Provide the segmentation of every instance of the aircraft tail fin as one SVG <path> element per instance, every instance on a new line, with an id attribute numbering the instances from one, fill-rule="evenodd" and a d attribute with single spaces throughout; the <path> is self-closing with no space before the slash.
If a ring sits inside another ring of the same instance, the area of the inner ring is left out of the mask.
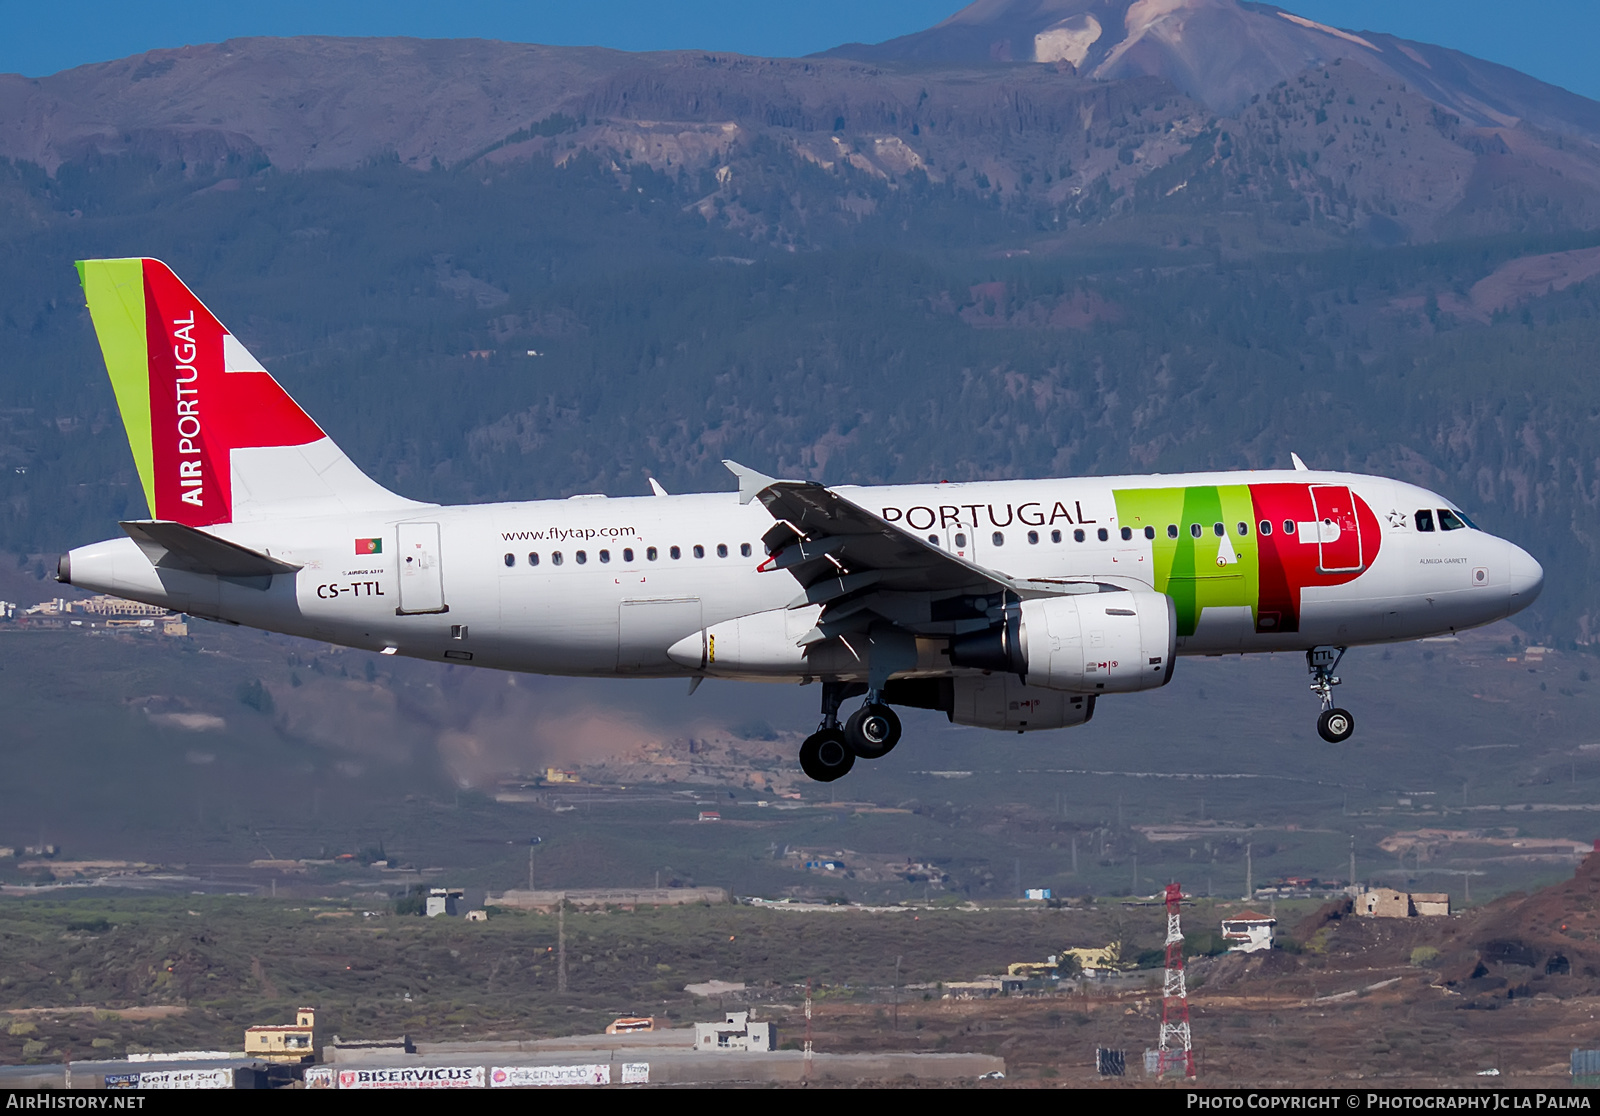
<path id="1" fill-rule="evenodd" d="M 386 490 L 361 472 L 258 362 L 162 261 L 146 258 L 79 261 L 77 267 L 152 518 L 193 527 L 293 516 L 298 517 L 420 506 Z"/>

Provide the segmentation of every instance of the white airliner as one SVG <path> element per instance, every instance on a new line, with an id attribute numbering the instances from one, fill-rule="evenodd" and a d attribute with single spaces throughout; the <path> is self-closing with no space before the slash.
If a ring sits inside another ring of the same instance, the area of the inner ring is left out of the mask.
<path id="1" fill-rule="evenodd" d="M 148 259 L 83 261 L 78 268 L 153 518 L 121 524 L 126 536 L 78 548 L 60 558 L 59 581 L 200 616 L 390 654 L 545 674 L 820 683 L 822 724 L 803 744 L 798 761 L 812 779 L 831 780 L 895 747 L 902 732 L 893 705 L 943 710 L 954 723 L 1021 732 L 1087 723 L 1100 696 L 1162 687 L 1181 655 L 1305 650 L 1325 740 L 1347 739 L 1354 719 L 1332 703 L 1333 672 L 1345 647 L 1451 633 L 1512 615 L 1538 596 L 1544 571 L 1525 550 L 1476 528 L 1451 500 L 1408 483 L 1357 474 L 1295 470 L 857 487 L 774 479 L 729 461 L 738 493 L 646 496 L 443 506 L 401 498 L 364 475 L 162 262 Z M 840 707 L 856 695 L 866 699 L 840 724 Z"/>

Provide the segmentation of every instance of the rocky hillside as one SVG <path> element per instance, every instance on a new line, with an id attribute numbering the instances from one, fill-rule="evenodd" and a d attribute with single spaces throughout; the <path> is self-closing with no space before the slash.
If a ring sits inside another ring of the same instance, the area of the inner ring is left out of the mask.
<path id="1" fill-rule="evenodd" d="M 810 215 L 759 213 L 795 191 L 795 175 L 810 167 L 832 176 L 827 207 L 852 216 L 871 206 L 855 179 L 896 186 L 915 176 L 1030 214 L 1052 232 L 1141 212 L 1193 209 L 1193 199 L 1264 207 L 1272 224 L 1387 242 L 1429 240 L 1453 233 L 1521 230 L 1531 221 L 1591 227 L 1600 180 L 1600 105 L 1453 52 L 1338 33 L 1230 0 L 1174 2 L 1111 50 L 1108 30 L 1084 55 L 996 66 L 948 44 L 1024 15 L 1072 24 L 1107 5 L 1021 0 L 975 5 L 925 35 L 860 52 L 870 59 L 780 60 L 685 52 L 642 55 L 478 41 L 249 39 L 147 54 L 37 79 L 0 77 L 0 155 L 55 169 L 83 158 L 136 153 L 191 165 L 226 160 L 289 171 L 353 167 L 379 157 L 420 169 L 525 159 L 562 161 L 589 150 L 619 170 L 643 166 L 674 175 L 715 171 L 715 183 L 699 202 L 763 240 L 803 243 Z M 1143 0 L 1120 17 L 1131 28 L 1151 1 Z M 1199 60 L 1228 78 L 1217 86 Z"/>

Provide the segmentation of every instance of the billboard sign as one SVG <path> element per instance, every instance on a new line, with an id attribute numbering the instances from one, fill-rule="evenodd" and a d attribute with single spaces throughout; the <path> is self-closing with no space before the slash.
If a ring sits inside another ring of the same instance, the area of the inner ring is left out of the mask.
<path id="1" fill-rule="evenodd" d="M 419 1067 L 342 1069 L 338 1071 L 338 1088 L 343 1089 L 426 1089 L 449 1088 L 484 1088 L 484 1070 L 482 1066 L 466 1067 Z"/>
<path id="2" fill-rule="evenodd" d="M 491 1070 L 490 1083 L 492 1087 L 528 1087 L 582 1085 L 609 1085 L 611 1081 L 611 1066 L 607 1064 L 496 1067 Z"/>
<path id="3" fill-rule="evenodd" d="M 216 1068 L 154 1071 L 148 1070 L 139 1072 L 137 1089 L 231 1089 L 234 1085 L 234 1076 L 232 1068 Z"/>

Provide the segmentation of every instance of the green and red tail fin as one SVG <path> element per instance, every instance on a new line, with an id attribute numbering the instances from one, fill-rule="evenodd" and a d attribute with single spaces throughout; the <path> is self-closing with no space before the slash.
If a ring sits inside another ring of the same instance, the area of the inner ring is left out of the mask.
<path id="1" fill-rule="evenodd" d="M 152 517 L 198 527 L 273 516 L 325 514 L 406 503 L 360 473 L 250 353 L 162 261 L 146 258 L 80 261 L 77 267 Z"/>

